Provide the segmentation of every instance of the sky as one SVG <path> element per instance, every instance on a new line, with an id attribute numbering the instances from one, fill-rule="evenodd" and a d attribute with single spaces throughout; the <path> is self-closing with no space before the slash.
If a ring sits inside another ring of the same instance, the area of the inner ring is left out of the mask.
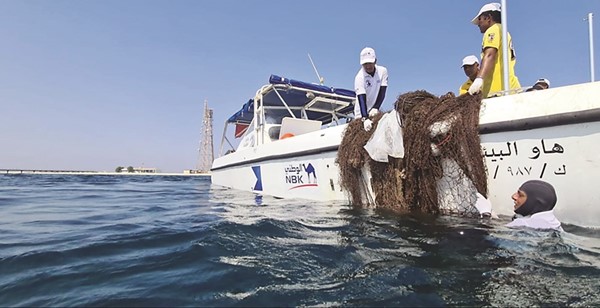
<path id="1" fill-rule="evenodd" d="M 376 50 L 379 65 L 388 67 L 389 84 L 382 110 L 391 110 L 397 96 L 408 91 L 425 90 L 438 95 L 457 91 L 466 78 L 461 68 L 462 57 L 472 54 L 480 55 L 482 34 L 470 21 L 487 1 L 467 0 L 378 1 L 330 0 L 277 1 L 265 0 L 85 0 L 0 0 L 0 169 L 37 169 L 114 171 L 117 166 L 157 168 L 163 172 L 180 172 L 198 167 L 204 100 L 213 111 L 214 151 L 219 149 L 225 120 L 240 108 L 273 74 L 316 84 L 318 80 L 308 57 L 309 53 L 327 86 L 352 89 L 354 77 L 359 68 L 359 51 L 368 45 Z M 523 87 L 542 77 L 549 79 L 553 88 L 590 81 L 590 46 L 587 15 L 594 12 L 594 41 L 598 50 L 599 37 L 600 1 L 584 0 L 508 0 L 507 5 L 508 25 L 517 55 L 516 73 Z"/>

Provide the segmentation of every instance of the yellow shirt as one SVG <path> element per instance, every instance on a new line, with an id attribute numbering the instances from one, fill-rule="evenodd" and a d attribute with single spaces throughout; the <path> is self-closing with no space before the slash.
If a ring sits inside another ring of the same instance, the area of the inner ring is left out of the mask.
<path id="1" fill-rule="evenodd" d="M 482 53 L 481 55 L 482 61 L 485 48 L 491 47 L 497 49 L 497 56 L 493 71 L 484 80 L 482 91 L 483 97 L 487 97 L 491 93 L 503 90 L 502 83 L 503 85 L 503 72 L 502 63 L 503 59 L 502 36 L 502 31 L 501 24 L 497 23 L 486 30 L 483 37 L 482 44 Z M 521 88 L 519 81 L 514 72 L 514 68 L 516 61 L 516 57 L 512 42 L 512 39 L 509 33 L 507 33 L 508 37 L 509 50 L 510 54 L 508 58 L 509 60 L 509 79 L 510 89 L 517 89 Z"/>
<path id="2" fill-rule="evenodd" d="M 467 93 L 469 89 L 473 82 L 470 78 L 468 79 L 467 79 L 459 89 L 459 95 L 461 95 Z"/>

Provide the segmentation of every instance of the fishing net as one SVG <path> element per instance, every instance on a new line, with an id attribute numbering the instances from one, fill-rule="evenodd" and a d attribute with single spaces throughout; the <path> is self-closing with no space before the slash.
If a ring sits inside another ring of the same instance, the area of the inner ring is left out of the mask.
<path id="1" fill-rule="evenodd" d="M 416 211 L 435 214 L 452 214 L 468 216 L 480 215 L 475 207 L 477 192 L 487 197 L 487 183 L 486 170 L 478 133 L 479 113 L 481 102 L 481 96 L 462 95 L 456 98 L 452 92 L 439 97 L 424 91 L 415 91 L 402 94 L 396 100 L 395 109 L 401 120 L 404 146 L 404 158 L 389 158 L 389 162 L 385 163 L 372 160 L 364 148 L 375 130 L 382 115 L 375 116 L 373 129 L 368 132 L 364 131 L 361 120 L 355 120 L 348 124 L 338 151 L 337 162 L 340 168 L 341 185 L 350 195 L 351 202 L 355 207 L 374 206 L 392 209 L 399 211 Z M 366 184 L 371 185 L 373 199 Z"/>
<path id="2" fill-rule="evenodd" d="M 366 132 L 363 128 L 363 124 L 361 120 L 356 119 L 350 122 L 346 128 L 338 151 L 338 155 L 336 161 L 340 169 L 342 179 L 340 183 L 343 189 L 350 193 L 351 200 L 351 204 L 360 207 L 363 203 L 363 199 L 367 199 L 364 189 L 365 185 L 365 180 L 362 174 L 363 166 L 367 165 L 371 160 L 368 154 L 363 147 L 369 139 L 372 133 L 376 128 L 381 115 L 377 115 L 373 120 L 374 124 L 373 128 L 370 132 Z"/>

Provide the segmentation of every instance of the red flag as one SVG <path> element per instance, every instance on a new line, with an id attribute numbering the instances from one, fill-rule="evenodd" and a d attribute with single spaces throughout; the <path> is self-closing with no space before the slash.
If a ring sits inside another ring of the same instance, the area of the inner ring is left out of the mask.
<path id="1" fill-rule="evenodd" d="M 236 123 L 235 132 L 235 138 L 239 138 L 245 133 L 249 126 L 248 124 Z"/>

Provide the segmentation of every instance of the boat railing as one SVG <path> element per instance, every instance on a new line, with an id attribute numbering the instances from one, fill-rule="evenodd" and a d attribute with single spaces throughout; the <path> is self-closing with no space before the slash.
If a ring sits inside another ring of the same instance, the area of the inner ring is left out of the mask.
<path id="1" fill-rule="evenodd" d="M 525 92 L 527 92 L 525 91 L 531 87 L 520 87 L 520 88 L 505 90 L 498 91 L 490 93 L 488 96 L 488 98 L 498 97 L 503 96 L 517 94 Z"/>
<path id="2" fill-rule="evenodd" d="M 265 127 L 266 124 L 281 124 L 282 119 L 287 116 L 295 119 L 318 120 L 309 116 L 309 112 L 319 114 L 328 117 L 325 121 L 317 119 L 322 123 L 339 125 L 340 118 L 347 118 L 349 114 L 340 112 L 353 103 L 354 98 L 334 93 L 330 93 L 313 89 L 309 89 L 288 84 L 270 84 L 262 87 L 258 90 L 254 99 L 254 116 L 256 120 L 252 130 L 256 132 L 256 138 L 253 139 L 255 146 L 272 141 Z M 287 92 L 292 90 L 298 91 L 304 93 L 305 99 L 309 99 L 308 103 L 302 100 L 302 104 L 295 104 L 288 102 L 282 93 L 283 90 Z M 269 104 L 265 104 L 265 97 L 273 92 L 278 99 L 275 105 L 273 100 Z M 278 113 L 277 118 L 270 118 L 268 110 L 288 110 L 285 114 Z"/>
<path id="3" fill-rule="evenodd" d="M 278 87 L 273 86 L 273 90 L 279 98 L 284 107 L 288 110 L 289 114 L 294 118 L 296 118 L 295 114 L 292 111 L 285 100 L 278 91 L 277 88 Z M 305 111 L 303 115 L 306 116 L 306 115 Z M 262 103 L 262 100 L 261 101 Z"/>

